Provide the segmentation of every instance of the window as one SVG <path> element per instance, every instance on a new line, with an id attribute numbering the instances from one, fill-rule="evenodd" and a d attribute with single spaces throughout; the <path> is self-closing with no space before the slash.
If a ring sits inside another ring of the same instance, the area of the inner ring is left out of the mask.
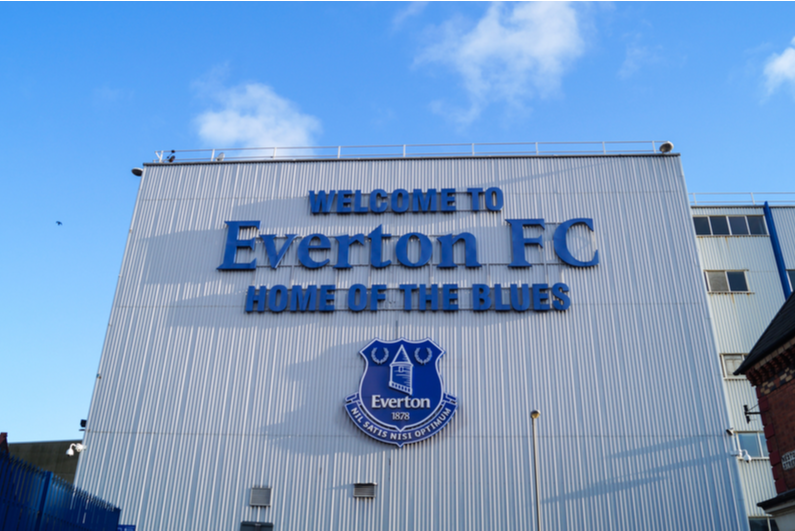
<path id="1" fill-rule="evenodd" d="M 774 519 L 768 518 L 749 518 L 749 523 L 750 531 L 778 531 L 778 527 Z"/>
<path id="2" fill-rule="evenodd" d="M 789 278 L 790 286 L 791 290 L 795 290 L 795 270 L 789 270 L 788 269 L 787 274 Z"/>
<path id="3" fill-rule="evenodd" d="M 696 234 L 699 235 L 711 235 L 711 231 L 708 217 L 695 217 L 693 218 Z"/>
<path id="4" fill-rule="evenodd" d="M 749 226 L 750 234 L 753 235 L 765 235 L 767 234 L 764 221 L 762 216 L 747 216 L 746 218 Z"/>
<path id="5" fill-rule="evenodd" d="M 706 271 L 705 275 L 707 286 L 709 292 L 748 292 L 748 285 L 746 280 L 744 271 Z"/>
<path id="6" fill-rule="evenodd" d="M 709 219 L 712 230 L 712 235 L 730 235 L 728 222 L 725 216 L 711 216 Z"/>
<path id="7" fill-rule="evenodd" d="M 702 216 L 693 218 L 695 229 L 697 235 L 713 235 L 717 236 L 732 235 L 767 235 L 763 216 Z"/>
<path id="8" fill-rule="evenodd" d="M 723 370 L 724 378 L 744 378 L 744 376 L 736 376 L 733 374 L 739 367 L 744 360 L 746 356 L 745 354 L 721 354 L 721 359 Z"/>
<path id="9" fill-rule="evenodd" d="M 740 449 L 747 451 L 752 458 L 769 458 L 766 439 L 763 432 L 739 432 L 737 435 Z"/>

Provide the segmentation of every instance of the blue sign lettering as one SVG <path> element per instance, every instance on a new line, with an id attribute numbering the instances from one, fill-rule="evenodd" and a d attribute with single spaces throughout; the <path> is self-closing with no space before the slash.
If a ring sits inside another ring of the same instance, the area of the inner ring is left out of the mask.
<path id="1" fill-rule="evenodd" d="M 256 268 L 256 258 L 248 263 L 236 263 L 236 255 L 238 249 L 247 249 L 254 250 L 255 238 L 251 239 L 239 240 L 239 231 L 243 228 L 252 228 L 259 229 L 260 225 L 260 221 L 226 221 L 228 227 L 227 234 L 227 240 L 224 253 L 224 262 L 216 269 L 223 270 L 252 270 Z"/>
<path id="2" fill-rule="evenodd" d="M 309 269 L 314 269 L 322 267 L 330 262 L 329 258 L 319 263 L 310 257 L 309 251 L 316 250 L 329 250 L 331 247 L 330 240 L 324 235 L 315 233 L 303 238 L 299 244 L 298 251 L 298 257 L 300 264 Z M 320 242 L 317 244 L 311 244 L 316 238 Z"/>
<path id="3" fill-rule="evenodd" d="M 315 214 L 321 213 L 328 214 L 331 210 L 331 209 L 336 193 L 333 189 L 328 194 L 324 191 L 319 191 L 316 196 L 314 191 L 309 191 L 310 206 L 312 213 Z"/>
<path id="4" fill-rule="evenodd" d="M 378 189 L 371 191 L 367 200 L 361 190 L 312 191 L 308 194 L 312 214 L 383 213 L 390 208 L 395 213 L 455 212 L 456 189 L 439 190 L 398 189 L 391 193 Z M 378 269 L 392 266 L 392 260 L 384 259 L 384 242 L 392 237 L 381 224 L 369 233 L 334 235 L 337 244 L 333 247 L 328 236 L 316 233 L 301 237 L 296 252 L 298 263 L 306 269 L 319 269 L 331 264 L 334 269 L 352 269 L 351 249 L 354 245 L 369 246 L 369 266 Z M 478 284 L 471 285 L 471 307 L 473 311 L 566 311 L 572 303 L 567 284 L 557 283 L 550 287 L 546 284 L 513 284 L 509 286 Z M 334 312 L 336 286 L 328 285 L 306 287 L 277 285 L 270 288 L 250 286 L 246 295 L 245 312 Z M 259 234 L 253 238 L 241 238 L 241 230 L 260 228 L 260 221 L 228 221 L 223 261 L 218 270 L 256 270 L 257 264 L 257 241 L 262 241 L 270 269 L 278 268 L 298 235 Z M 459 288 L 457 284 L 403 284 L 398 287 L 403 293 L 403 311 L 459 311 Z M 477 237 L 469 232 L 436 236 L 440 259 L 436 267 L 442 269 L 454 269 L 462 265 L 467 268 L 480 268 Z M 525 254 L 528 246 L 544 247 L 545 219 L 533 219 L 508 219 L 512 257 L 509 268 L 525 268 L 533 266 Z M 433 256 L 434 244 L 429 236 L 418 232 L 411 232 L 400 236 L 395 246 L 396 263 L 414 269 L 429 265 Z M 590 259 L 582 260 L 574 255 L 566 239 L 572 226 L 583 225 L 594 233 L 593 219 L 577 218 L 559 223 L 552 237 L 554 251 L 563 263 L 573 267 L 593 267 L 600 262 L 599 250 L 594 250 Z M 356 284 L 347 289 L 347 309 L 354 312 L 378 311 L 379 303 L 387 300 L 387 286 Z M 481 197 L 486 211 L 499 212 L 504 207 L 504 194 L 499 187 L 468 188 L 473 212 L 481 211 Z M 255 256 L 248 262 L 237 262 L 239 249 L 251 251 Z M 454 247 L 463 245 L 464 264 L 455 263 Z M 336 249 L 336 257 L 318 253 Z M 527 230 L 536 230 L 534 235 L 526 237 Z M 279 246 L 275 240 L 284 238 Z"/>
<path id="5" fill-rule="evenodd" d="M 394 213 L 403 213 L 408 212 L 417 213 L 456 212 L 456 190 L 451 188 L 445 188 L 440 190 L 434 189 L 423 190 L 415 189 L 410 192 L 404 189 L 397 189 L 390 193 L 380 189 L 376 189 L 370 192 L 366 200 L 361 190 L 347 190 L 309 191 L 309 206 L 312 214 L 347 214 L 352 213 L 363 214 L 368 213 L 379 214 L 390 210 Z M 491 211 L 498 211 L 502 208 L 503 200 L 503 194 L 501 189 L 494 187 L 486 190 L 486 208 Z M 478 190 L 481 194 L 483 189 L 473 189 Z"/>
<path id="6" fill-rule="evenodd" d="M 571 254 L 567 245 L 566 237 L 569 229 L 573 226 L 580 224 L 586 225 L 593 233 L 593 223 L 592 219 L 584 218 L 569 220 L 559 225 L 554 234 L 553 241 L 556 254 L 566 263 L 575 267 L 589 267 L 599 264 L 599 258 L 598 250 L 595 251 L 591 260 L 586 262 L 578 260 Z"/>
<path id="7" fill-rule="evenodd" d="M 473 284 L 471 289 L 473 311 L 510 311 L 523 312 L 528 310 L 545 312 L 550 310 L 565 311 L 570 307 L 569 287 L 563 283 L 556 283 L 551 287 L 546 284 L 511 284 L 508 288 L 496 283 L 493 287 L 483 284 Z M 299 312 L 333 311 L 335 307 L 335 294 L 337 287 L 333 285 L 313 286 L 307 287 L 276 285 L 270 288 L 250 286 L 247 291 L 245 309 L 246 313 L 262 313 L 266 311 L 277 313 L 284 311 Z M 400 284 L 399 289 L 403 294 L 403 311 L 459 311 L 459 286 L 455 284 L 419 284 Z M 369 288 L 362 284 L 354 284 L 347 289 L 347 306 L 350 311 L 359 312 L 368 309 L 373 312 L 379 310 L 379 303 L 386 300 L 387 285 L 376 284 Z"/>
<path id="8" fill-rule="evenodd" d="M 285 237 L 286 239 L 279 251 L 276 250 L 275 241 L 276 235 L 261 235 L 260 237 L 264 244 L 271 268 L 276 269 L 286 253 L 296 236 L 295 234 L 287 234 Z"/>
<path id="9" fill-rule="evenodd" d="M 397 243 L 396 250 L 396 255 L 400 263 L 407 267 L 416 268 L 426 265 L 429 261 L 432 255 L 433 248 L 430 239 L 426 236 L 420 233 L 408 233 L 400 238 Z M 420 247 L 419 259 L 415 262 L 411 262 L 408 256 L 408 244 L 413 237 L 419 241 Z"/>
<path id="10" fill-rule="evenodd" d="M 485 195 L 485 203 L 487 210 L 492 211 L 499 211 L 502 209 L 504 202 L 504 198 L 501 189 L 494 187 L 487 189 Z"/>
<path id="11" fill-rule="evenodd" d="M 512 261 L 508 267 L 531 267 L 531 264 L 526 260 L 525 253 L 525 246 L 530 245 L 537 245 L 543 248 L 543 240 L 542 236 L 531 238 L 524 238 L 524 227 L 536 227 L 545 228 L 545 221 L 542 219 L 514 219 L 510 220 L 506 220 L 511 226 L 511 235 Z"/>

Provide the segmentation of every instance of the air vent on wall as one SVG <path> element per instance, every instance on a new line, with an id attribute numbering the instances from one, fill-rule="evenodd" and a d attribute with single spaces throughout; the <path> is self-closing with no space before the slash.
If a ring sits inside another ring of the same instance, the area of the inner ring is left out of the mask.
<path id="1" fill-rule="evenodd" d="M 356 498 L 375 498 L 376 483 L 354 483 L 354 489 L 353 496 Z"/>
<path id="2" fill-rule="evenodd" d="M 271 504 L 271 493 L 272 491 L 271 487 L 254 487 L 251 489 L 250 502 L 250 506 L 257 507 L 269 507 Z"/>
<path id="3" fill-rule="evenodd" d="M 241 522 L 240 531 L 273 531 L 274 527 L 273 523 L 249 522 Z"/>

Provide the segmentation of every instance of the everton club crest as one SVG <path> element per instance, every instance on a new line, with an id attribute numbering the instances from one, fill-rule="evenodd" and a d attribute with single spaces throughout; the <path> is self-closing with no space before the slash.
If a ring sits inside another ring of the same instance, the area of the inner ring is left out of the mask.
<path id="1" fill-rule="evenodd" d="M 424 440 L 436 434 L 450 421 L 457 408 L 456 398 L 445 392 L 438 365 L 445 352 L 431 340 L 413 341 L 402 339 L 391 341 L 375 339 L 359 352 L 366 362 L 358 393 L 346 398 L 346 410 L 357 427 L 374 439 L 399 446 Z"/>

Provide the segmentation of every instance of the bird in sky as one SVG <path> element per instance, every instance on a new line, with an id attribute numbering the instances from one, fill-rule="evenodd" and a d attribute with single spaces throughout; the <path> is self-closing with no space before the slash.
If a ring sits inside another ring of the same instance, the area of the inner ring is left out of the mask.
<path id="1" fill-rule="evenodd" d="M 60 221 L 56 221 L 56 224 L 59 226 L 63 225 L 62 224 L 62 222 Z"/>

